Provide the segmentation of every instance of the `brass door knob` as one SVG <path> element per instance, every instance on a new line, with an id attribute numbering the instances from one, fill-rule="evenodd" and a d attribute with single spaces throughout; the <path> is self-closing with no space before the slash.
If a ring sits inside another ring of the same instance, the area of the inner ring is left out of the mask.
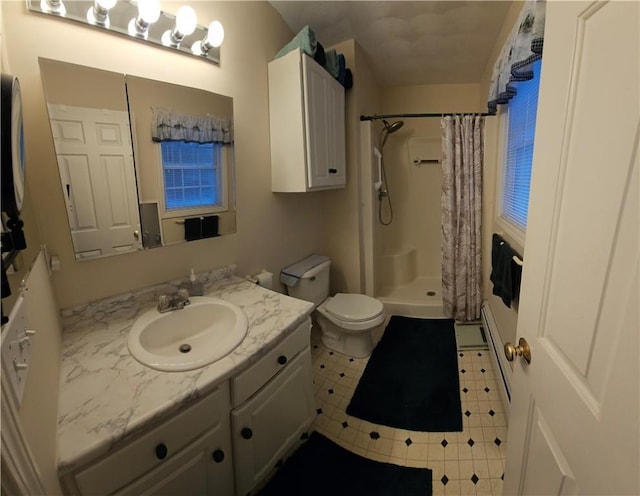
<path id="1" fill-rule="evenodd" d="M 133 235 L 135 239 L 139 239 L 140 235 L 138 230 L 135 230 L 133 233 Z"/>
<path id="2" fill-rule="evenodd" d="M 531 363 L 531 351 L 528 343 L 525 338 L 519 338 L 519 346 L 514 346 L 511 342 L 507 342 L 504 346 L 505 355 L 508 361 L 513 361 L 516 356 L 521 356 L 525 360 L 527 364 Z"/>

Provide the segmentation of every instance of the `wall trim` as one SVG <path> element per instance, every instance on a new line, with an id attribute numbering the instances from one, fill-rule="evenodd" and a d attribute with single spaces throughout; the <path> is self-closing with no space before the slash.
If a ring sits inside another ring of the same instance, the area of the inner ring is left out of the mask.
<path id="1" fill-rule="evenodd" d="M 497 380 L 505 408 L 505 413 L 508 419 L 511 394 L 511 388 L 510 386 L 512 373 L 512 369 L 503 352 L 504 346 L 498 327 L 491 311 L 490 305 L 485 301 L 482 306 L 481 311 L 481 317 L 484 328 L 488 331 L 486 335 L 489 341 L 489 349 L 497 374 Z"/>

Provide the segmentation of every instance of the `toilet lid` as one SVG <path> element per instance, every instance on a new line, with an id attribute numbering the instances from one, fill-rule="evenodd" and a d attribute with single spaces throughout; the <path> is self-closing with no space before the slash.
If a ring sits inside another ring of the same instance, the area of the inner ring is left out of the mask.
<path id="1" fill-rule="evenodd" d="M 378 300 L 365 295 L 355 294 L 349 294 L 339 293 L 330 299 L 326 306 L 328 313 L 341 320 L 352 321 L 363 321 L 372 319 L 383 313 L 384 309 L 383 304 Z"/>

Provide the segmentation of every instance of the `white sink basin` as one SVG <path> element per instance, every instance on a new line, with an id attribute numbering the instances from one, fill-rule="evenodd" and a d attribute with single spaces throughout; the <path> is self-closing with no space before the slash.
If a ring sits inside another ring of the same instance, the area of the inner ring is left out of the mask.
<path id="1" fill-rule="evenodd" d="M 247 333 L 247 318 L 241 309 L 235 305 L 220 299 L 207 297 L 190 297 L 191 303 L 182 309 L 161 313 L 155 308 L 144 313 L 135 322 L 130 331 L 127 344 L 131 355 L 142 364 L 157 370 L 166 371 L 184 371 L 196 369 L 210 364 L 226 356 L 238 346 Z"/>

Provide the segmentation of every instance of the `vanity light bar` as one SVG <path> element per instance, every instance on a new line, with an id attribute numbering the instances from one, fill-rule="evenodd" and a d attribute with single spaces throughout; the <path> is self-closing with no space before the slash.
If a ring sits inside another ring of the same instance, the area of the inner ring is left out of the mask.
<path id="1" fill-rule="evenodd" d="M 218 64 L 220 63 L 220 47 L 224 38 L 224 30 L 220 21 L 213 21 L 206 28 L 197 24 L 197 17 L 193 8 L 186 6 L 179 7 L 176 17 L 161 10 L 159 0 L 66 0 L 26 0 L 28 10 L 81 23 L 91 27 L 127 36 L 143 42 L 147 42 Z"/>

